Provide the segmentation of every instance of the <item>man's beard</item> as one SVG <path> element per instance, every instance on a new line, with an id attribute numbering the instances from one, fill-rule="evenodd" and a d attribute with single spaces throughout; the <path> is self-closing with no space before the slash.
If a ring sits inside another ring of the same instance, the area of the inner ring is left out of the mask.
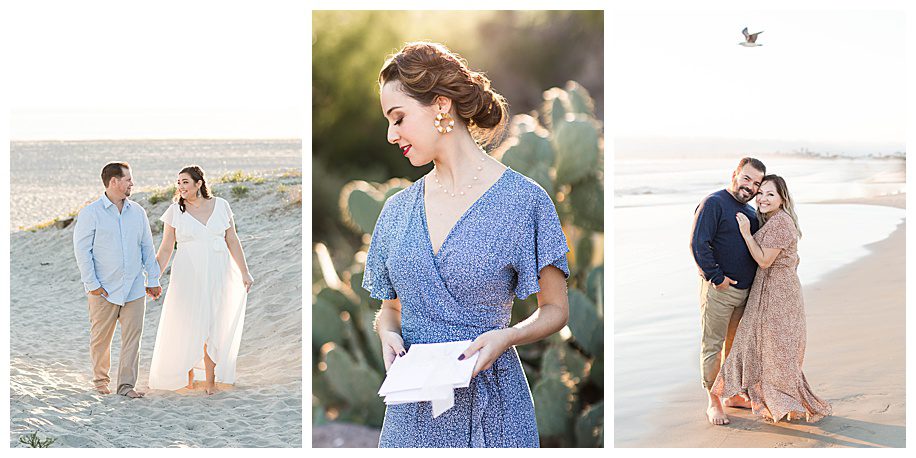
<path id="1" fill-rule="evenodd" d="M 750 201 L 754 196 L 753 191 L 746 187 L 738 187 L 736 191 L 733 195 L 738 201 L 742 203 L 746 203 Z M 741 190 L 747 192 L 747 196 L 745 199 L 740 193 Z"/>

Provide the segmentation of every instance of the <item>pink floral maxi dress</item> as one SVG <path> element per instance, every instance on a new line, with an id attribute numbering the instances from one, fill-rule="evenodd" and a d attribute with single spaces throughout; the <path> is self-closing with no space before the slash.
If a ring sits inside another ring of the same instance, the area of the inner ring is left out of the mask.
<path id="1" fill-rule="evenodd" d="M 791 216 L 782 209 L 767 221 L 753 237 L 761 248 L 778 248 L 782 250 L 769 268 L 758 268 L 749 296 L 745 312 L 739 324 L 732 348 L 721 369 L 711 391 L 724 399 L 740 394 L 751 402 L 753 412 L 771 421 L 779 421 L 789 414 L 791 419 L 804 417 L 809 422 L 817 421 L 831 413 L 831 406 L 813 393 L 802 371 L 806 342 L 806 319 L 797 268 L 799 261 L 797 250 L 798 234 Z"/>

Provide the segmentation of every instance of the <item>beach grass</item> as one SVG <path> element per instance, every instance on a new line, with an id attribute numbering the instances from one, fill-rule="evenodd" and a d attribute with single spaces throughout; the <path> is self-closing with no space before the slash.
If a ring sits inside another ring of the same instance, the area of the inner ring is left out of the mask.
<path id="1" fill-rule="evenodd" d="M 290 204 L 296 204 L 301 205 L 302 197 L 302 189 L 301 185 L 292 185 L 280 184 L 276 190 L 281 194 L 285 194 L 287 199 Z"/>
<path id="2" fill-rule="evenodd" d="M 255 175 L 247 173 L 241 170 L 237 170 L 223 175 L 216 180 L 216 183 L 238 183 L 249 182 L 253 184 L 263 184 L 267 180 L 263 177 L 255 176 Z"/>
<path id="3" fill-rule="evenodd" d="M 157 188 L 151 191 L 147 197 L 148 202 L 153 205 L 157 204 L 161 202 L 170 200 L 174 195 L 176 191 L 175 185 L 164 188 Z"/>
<path id="4" fill-rule="evenodd" d="M 28 435 L 24 435 L 19 437 L 19 442 L 23 444 L 27 445 L 32 448 L 48 448 L 57 440 L 54 438 L 48 437 L 43 440 L 38 436 L 38 432 L 36 431 Z"/>
<path id="5" fill-rule="evenodd" d="M 237 199 L 243 198 L 249 194 L 249 190 L 248 186 L 242 185 L 236 185 L 231 188 L 231 192 L 233 196 Z"/>
<path id="6" fill-rule="evenodd" d="M 302 174 L 301 170 L 287 170 L 280 174 L 279 177 L 283 179 L 288 178 L 301 178 Z"/>
<path id="7" fill-rule="evenodd" d="M 50 220 L 42 222 L 30 227 L 21 227 L 21 229 L 26 230 L 32 232 L 37 232 L 38 230 L 42 230 L 52 226 L 61 220 L 57 217 Z"/>
<path id="8" fill-rule="evenodd" d="M 75 218 L 82 207 L 81 208 L 70 212 L 69 214 L 63 217 L 57 217 L 29 227 L 20 226 L 19 229 L 34 232 L 45 229 L 49 227 L 56 226 L 60 228 L 65 228 L 75 221 Z"/>

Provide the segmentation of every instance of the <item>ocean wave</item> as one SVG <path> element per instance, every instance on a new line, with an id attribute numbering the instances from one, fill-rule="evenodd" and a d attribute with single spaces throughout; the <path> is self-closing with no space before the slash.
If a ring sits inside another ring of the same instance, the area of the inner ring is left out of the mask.
<path id="1" fill-rule="evenodd" d="M 906 151 L 898 151 L 890 153 L 856 153 L 844 152 L 822 151 L 814 151 L 803 148 L 789 152 L 778 151 L 775 154 L 782 156 L 799 157 L 817 159 L 846 159 L 887 160 L 906 160 Z"/>

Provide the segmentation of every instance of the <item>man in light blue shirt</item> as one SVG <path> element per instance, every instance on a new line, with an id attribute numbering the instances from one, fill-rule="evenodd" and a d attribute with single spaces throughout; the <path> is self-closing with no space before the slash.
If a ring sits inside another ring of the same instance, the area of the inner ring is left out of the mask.
<path id="1" fill-rule="evenodd" d="M 102 169 L 101 177 L 106 189 L 102 197 L 81 210 L 78 215 L 73 237 L 75 255 L 85 290 L 88 295 L 90 326 L 90 355 L 92 360 L 95 389 L 102 394 L 109 394 L 110 348 L 116 325 L 121 324 L 121 351 L 116 393 L 133 398 L 143 397 L 135 388 L 139 370 L 139 349 L 145 311 L 145 295 L 158 298 L 161 293 L 159 282 L 160 268 L 156 259 L 148 217 L 144 208 L 127 198 L 133 185 L 130 167 L 126 162 L 111 162 Z"/>

